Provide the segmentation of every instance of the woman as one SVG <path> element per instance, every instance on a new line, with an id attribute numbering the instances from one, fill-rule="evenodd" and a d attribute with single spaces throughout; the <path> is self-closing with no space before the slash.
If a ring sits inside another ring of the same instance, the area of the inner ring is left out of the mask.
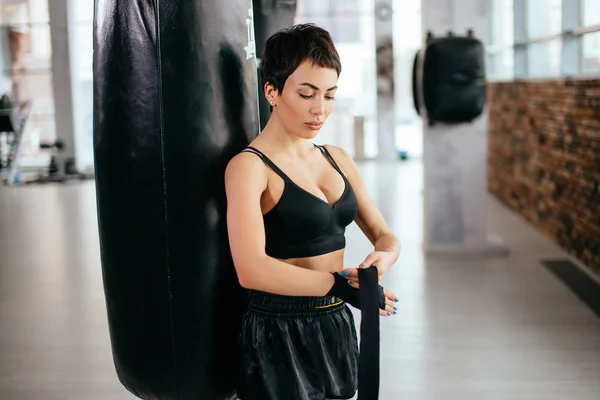
<path id="1" fill-rule="evenodd" d="M 312 143 L 332 110 L 341 67 L 339 57 L 329 34 L 321 28 L 309 24 L 296 26 L 276 33 L 267 40 L 261 66 L 264 94 L 271 105 L 271 116 L 263 131 L 246 149 L 231 160 L 226 169 L 227 221 L 231 252 L 240 284 L 248 290 L 249 308 L 244 317 L 241 335 L 242 367 L 238 397 L 243 400 L 303 400 L 352 398 L 357 388 L 358 345 L 353 317 L 346 302 L 358 307 L 358 268 L 343 269 L 344 234 L 346 226 L 354 220 L 376 248 L 361 264 L 359 268 L 377 267 L 380 278 L 399 256 L 399 243 L 368 195 L 354 162 L 341 148 L 329 145 L 319 146 Z M 380 287 L 380 315 L 390 316 L 396 313 L 395 296 Z"/>

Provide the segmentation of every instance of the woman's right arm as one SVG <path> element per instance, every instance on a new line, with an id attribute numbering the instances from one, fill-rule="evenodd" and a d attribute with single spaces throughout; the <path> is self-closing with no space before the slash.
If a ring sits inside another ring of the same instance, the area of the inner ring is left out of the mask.
<path id="1" fill-rule="evenodd" d="M 265 232 L 260 200 L 267 186 L 267 177 L 263 162 L 256 155 L 248 153 L 240 153 L 229 162 L 225 172 L 225 185 L 227 200 L 227 223 L 230 248 L 237 275 L 240 283 L 244 288 L 257 290 L 281 295 L 294 296 L 325 296 L 334 284 L 334 276 L 328 272 L 313 271 L 288 264 L 266 255 L 265 248 Z"/>

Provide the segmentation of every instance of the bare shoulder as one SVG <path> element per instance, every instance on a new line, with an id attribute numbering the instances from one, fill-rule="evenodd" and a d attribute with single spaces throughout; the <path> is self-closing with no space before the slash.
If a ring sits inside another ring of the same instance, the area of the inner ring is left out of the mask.
<path id="1" fill-rule="evenodd" d="M 345 174 L 349 174 L 353 175 L 358 173 L 358 169 L 354 160 L 346 150 L 341 147 L 334 145 L 328 144 L 322 145 L 329 151 L 333 158 L 338 164 Z"/>
<path id="2" fill-rule="evenodd" d="M 346 158 L 352 161 L 352 159 L 346 150 L 345 150 L 341 147 L 335 145 L 329 144 L 324 144 L 323 147 L 325 147 L 334 157 L 337 155 L 342 156 L 340 157 Z"/>
<path id="3" fill-rule="evenodd" d="M 225 180 L 226 188 L 229 186 L 242 187 L 250 185 L 264 189 L 266 188 L 267 179 L 266 170 L 263 161 L 256 155 L 249 152 L 241 152 L 230 160 L 225 170 Z"/>
<path id="4" fill-rule="evenodd" d="M 227 166 L 226 171 L 231 171 L 242 170 L 246 168 L 262 168 L 263 164 L 262 160 L 256 155 L 252 153 L 247 151 L 243 151 L 234 156 L 229 162 Z"/>

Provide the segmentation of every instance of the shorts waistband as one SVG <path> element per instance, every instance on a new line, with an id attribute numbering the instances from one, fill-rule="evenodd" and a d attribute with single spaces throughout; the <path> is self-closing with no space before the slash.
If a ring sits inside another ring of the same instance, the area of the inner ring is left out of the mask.
<path id="1" fill-rule="evenodd" d="M 278 313 L 291 314 L 323 311 L 335 309 L 344 304 L 343 300 L 333 296 L 314 297 L 310 296 L 285 296 L 254 290 L 248 290 L 249 309 L 256 311 L 270 313 Z"/>

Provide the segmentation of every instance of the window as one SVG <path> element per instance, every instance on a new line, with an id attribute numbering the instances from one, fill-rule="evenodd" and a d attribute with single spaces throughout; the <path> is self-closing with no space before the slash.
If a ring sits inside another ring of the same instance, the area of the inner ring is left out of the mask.
<path id="1" fill-rule="evenodd" d="M 511 79 L 514 75 L 514 52 L 513 48 L 514 38 L 514 0 L 491 0 L 489 4 L 488 27 L 488 47 L 486 63 L 486 72 L 488 79 Z"/>
<path id="2" fill-rule="evenodd" d="M 583 75 L 600 77 L 600 0 L 486 0 L 488 7 L 488 36 L 486 54 L 487 75 L 489 79 L 509 79 L 515 76 L 522 78 L 546 78 Z"/>
<path id="3" fill-rule="evenodd" d="M 582 73 L 587 75 L 592 74 L 600 74 L 600 32 L 594 32 L 582 36 L 582 63 L 581 67 Z"/>
<path id="4" fill-rule="evenodd" d="M 336 43 L 355 43 L 360 41 L 360 15 L 361 17 L 360 2 L 357 0 L 346 0 L 342 1 L 336 0 L 304 0 L 297 5 L 297 16 L 301 18 L 304 22 L 313 22 L 319 26 L 329 31 L 329 32 Z"/>
<path id="5" fill-rule="evenodd" d="M 490 10 L 489 27 L 489 44 L 496 46 L 512 46 L 514 41 L 513 4 L 513 0 L 492 0 Z"/>
<path id="6" fill-rule="evenodd" d="M 487 71 L 488 77 L 499 80 L 506 80 L 514 78 L 514 52 L 512 48 L 508 48 L 499 52 L 491 54 L 488 56 Z"/>
<path id="7" fill-rule="evenodd" d="M 600 24 L 600 0 L 582 0 L 582 5 L 581 9 L 582 13 L 582 26 L 588 26 Z"/>
<path id="8" fill-rule="evenodd" d="M 75 1 L 72 6 L 68 29 L 74 33 L 70 35 L 70 48 L 71 65 L 74 124 L 77 152 L 77 168 L 82 171 L 92 170 L 94 165 L 93 154 L 93 79 L 92 72 L 93 50 L 93 1 Z"/>
<path id="9" fill-rule="evenodd" d="M 406 152 L 411 157 L 422 157 L 423 151 L 422 123 L 414 108 L 412 93 L 412 68 L 415 55 L 422 45 L 421 22 L 421 0 L 405 0 L 394 3 L 394 32 L 395 74 L 394 78 L 396 107 L 395 111 L 397 122 L 395 128 L 395 139 L 396 149 L 401 152 Z"/>
<path id="10" fill-rule="evenodd" d="M 560 75 L 561 55 L 561 44 L 560 40 L 553 40 L 529 44 L 527 61 L 528 69 L 528 76 L 535 78 L 556 77 Z"/>
<path id="11" fill-rule="evenodd" d="M 527 26 L 527 36 L 529 39 L 533 39 L 557 34 L 561 32 L 562 14 L 562 0 L 527 0 L 526 16 Z M 573 0 L 564 0 L 567 1 L 575 1 Z"/>

